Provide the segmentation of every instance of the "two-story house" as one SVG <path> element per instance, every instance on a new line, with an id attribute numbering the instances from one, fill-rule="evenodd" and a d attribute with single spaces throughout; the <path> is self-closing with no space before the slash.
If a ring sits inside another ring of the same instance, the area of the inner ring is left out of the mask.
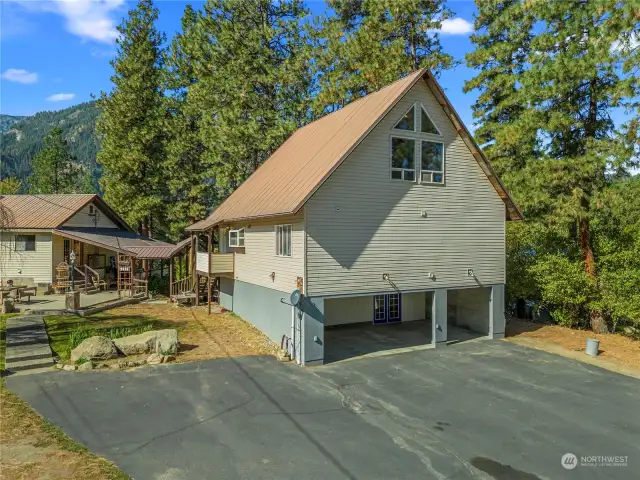
<path id="1" fill-rule="evenodd" d="M 425 68 L 299 129 L 206 219 L 187 228 L 195 234 L 217 230 L 220 250 L 210 256 L 200 253 L 197 271 L 219 277 L 220 304 L 252 323 L 276 342 L 293 339 L 297 361 L 306 365 L 320 364 L 329 357 L 333 339 L 340 339 L 338 325 L 351 324 L 349 338 L 371 334 L 371 329 L 394 325 L 420 325 L 425 338 L 434 345 L 445 345 L 454 330 L 466 328 L 494 338 L 504 336 L 505 221 L 522 219 L 518 209 L 432 75 Z M 290 292 L 301 288 L 304 297 L 295 307 L 289 303 Z"/>

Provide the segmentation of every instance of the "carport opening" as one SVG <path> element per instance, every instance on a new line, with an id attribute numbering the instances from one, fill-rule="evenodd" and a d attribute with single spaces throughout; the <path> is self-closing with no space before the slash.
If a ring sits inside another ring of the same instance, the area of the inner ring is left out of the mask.
<path id="1" fill-rule="evenodd" d="M 324 305 L 324 320 L 325 324 L 324 341 L 324 364 L 371 354 L 383 354 L 396 349 L 413 348 L 431 345 L 432 339 L 431 312 L 432 292 L 413 292 L 412 293 L 365 296 L 331 299 L 326 299 Z"/>
<path id="2" fill-rule="evenodd" d="M 477 338 L 489 335 L 490 309 L 491 288 L 478 287 L 465 289 L 451 290 L 447 291 L 447 338 L 448 342 L 458 342 Z"/>

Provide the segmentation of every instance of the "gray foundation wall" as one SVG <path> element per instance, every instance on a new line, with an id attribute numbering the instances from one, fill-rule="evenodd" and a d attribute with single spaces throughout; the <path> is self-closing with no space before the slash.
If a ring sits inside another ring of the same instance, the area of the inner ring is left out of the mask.
<path id="1" fill-rule="evenodd" d="M 480 287 L 455 290 L 449 290 L 448 295 L 448 319 L 451 324 L 462 328 L 466 328 L 482 334 L 489 334 L 490 326 L 490 308 L 491 288 L 486 288 Z"/>
<path id="2" fill-rule="evenodd" d="M 281 302 L 282 297 L 288 300 L 290 294 L 229 278 L 221 277 L 220 286 L 220 305 L 232 311 L 259 329 L 280 346 L 283 335 L 291 336 L 292 306 Z"/>

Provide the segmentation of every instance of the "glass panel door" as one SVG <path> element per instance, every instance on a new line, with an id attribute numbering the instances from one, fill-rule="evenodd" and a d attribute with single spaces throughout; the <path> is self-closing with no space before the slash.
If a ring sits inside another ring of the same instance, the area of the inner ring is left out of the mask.
<path id="1" fill-rule="evenodd" d="M 394 294 L 380 295 L 374 295 L 374 314 L 373 323 L 378 324 L 395 323 L 401 321 L 401 297 L 399 293 Z"/>

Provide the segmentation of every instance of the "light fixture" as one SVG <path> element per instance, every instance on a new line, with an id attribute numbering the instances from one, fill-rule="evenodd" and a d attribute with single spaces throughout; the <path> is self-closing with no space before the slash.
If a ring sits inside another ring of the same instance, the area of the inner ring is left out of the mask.
<path id="1" fill-rule="evenodd" d="M 475 276 L 473 269 L 469 268 L 468 270 L 467 268 L 467 275 L 469 276 L 473 276 L 471 277 Z"/>
<path id="2" fill-rule="evenodd" d="M 384 281 L 388 281 L 390 276 L 389 275 L 388 273 L 383 273 L 382 278 Z"/>

